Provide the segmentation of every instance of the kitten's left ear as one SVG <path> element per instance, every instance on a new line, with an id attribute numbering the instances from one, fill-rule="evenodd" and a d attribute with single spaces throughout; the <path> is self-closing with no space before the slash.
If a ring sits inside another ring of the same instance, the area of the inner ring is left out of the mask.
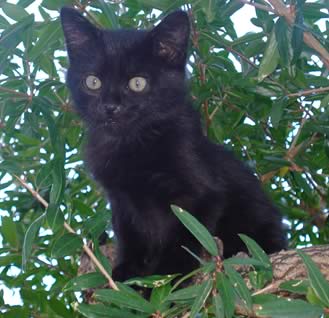
<path id="1" fill-rule="evenodd" d="M 72 8 L 68 7 L 63 7 L 60 13 L 62 26 L 64 33 L 65 40 L 70 62 L 77 60 L 82 57 L 86 57 L 90 58 L 90 54 L 96 47 L 99 30 L 94 26 L 83 16 L 76 10 Z"/>
<path id="2" fill-rule="evenodd" d="M 151 33 L 153 44 L 153 54 L 160 57 L 164 58 L 168 63 L 178 66 L 185 66 L 187 53 L 187 49 L 190 31 L 190 25 L 188 17 L 185 11 L 176 11 L 163 18 L 165 19 L 151 31 Z"/>

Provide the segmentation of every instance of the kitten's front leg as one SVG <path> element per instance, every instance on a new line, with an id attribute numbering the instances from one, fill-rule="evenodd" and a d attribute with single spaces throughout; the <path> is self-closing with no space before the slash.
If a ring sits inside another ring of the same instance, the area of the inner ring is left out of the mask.
<path id="1" fill-rule="evenodd" d="M 138 219 L 141 215 L 129 197 L 123 193 L 120 192 L 111 197 L 112 217 L 113 229 L 117 239 L 117 259 L 115 268 L 113 270 L 113 279 L 117 281 L 124 281 L 130 278 L 138 276 L 143 276 L 146 271 L 147 273 L 147 266 L 146 262 L 148 249 L 147 248 L 147 242 L 138 229 Z"/>

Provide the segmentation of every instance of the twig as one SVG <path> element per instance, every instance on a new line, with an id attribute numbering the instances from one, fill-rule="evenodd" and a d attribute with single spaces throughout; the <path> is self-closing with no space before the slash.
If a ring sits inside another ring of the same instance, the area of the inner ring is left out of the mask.
<path id="1" fill-rule="evenodd" d="M 83 249 L 88 256 L 89 256 L 91 260 L 99 270 L 107 279 L 110 287 L 115 290 L 119 290 L 117 286 L 111 277 L 103 266 L 98 260 L 90 248 L 85 244 L 83 244 Z M 33 197 L 34 197 L 46 208 L 47 208 L 49 204 L 48 203 L 45 199 L 41 197 L 39 193 L 33 189 L 30 185 L 28 185 L 26 181 L 19 177 L 15 175 L 13 176 L 19 181 L 21 185 L 31 193 Z M 64 222 L 64 227 L 67 231 L 71 233 L 76 234 L 72 227 L 68 224 L 69 223 Z"/>
<path id="2" fill-rule="evenodd" d="M 250 5 L 256 8 L 260 9 L 264 11 L 275 13 L 278 13 L 273 8 L 266 5 L 261 5 L 263 4 L 256 3 L 246 0 L 239 0 L 241 3 Z"/>
<path id="3" fill-rule="evenodd" d="M 329 53 L 320 43 L 310 32 L 304 32 L 303 36 L 304 40 L 305 43 L 311 48 L 315 50 L 326 67 L 328 70 L 329 68 Z M 294 19 L 295 19 L 293 10 L 285 6 L 285 4 L 280 0 L 267 0 L 277 12 L 278 14 L 279 15 L 285 17 L 285 18 L 290 25 L 294 25 Z"/>
<path id="4" fill-rule="evenodd" d="M 25 93 L 19 92 L 15 90 L 4 87 L 0 87 L 0 91 L 1 91 L 15 95 L 19 97 L 21 97 L 29 100 L 33 99 L 31 98 L 33 97 Z"/>
<path id="5" fill-rule="evenodd" d="M 325 92 L 329 91 L 329 86 L 325 87 L 322 87 L 313 89 L 305 90 L 294 93 L 287 94 L 288 97 L 298 97 L 305 96 L 313 94 Z"/>

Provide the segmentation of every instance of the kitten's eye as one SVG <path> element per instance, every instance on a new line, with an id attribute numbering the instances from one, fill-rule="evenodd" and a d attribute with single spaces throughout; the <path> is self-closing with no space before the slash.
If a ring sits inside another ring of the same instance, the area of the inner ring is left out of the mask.
<path id="1" fill-rule="evenodd" d="M 92 90 L 98 90 L 102 85 L 101 80 L 97 77 L 93 75 L 88 75 L 85 80 L 85 83 L 88 88 Z"/>
<path id="2" fill-rule="evenodd" d="M 147 84 L 147 80 L 145 78 L 141 77 L 133 77 L 133 78 L 129 80 L 128 85 L 131 90 L 135 92 L 141 92 L 145 89 Z"/>

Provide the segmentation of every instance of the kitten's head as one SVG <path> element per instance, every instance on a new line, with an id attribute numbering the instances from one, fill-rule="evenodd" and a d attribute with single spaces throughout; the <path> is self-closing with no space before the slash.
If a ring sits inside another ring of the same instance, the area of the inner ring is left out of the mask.
<path id="1" fill-rule="evenodd" d="M 148 31 L 136 30 L 104 30 L 96 27 L 74 9 L 64 7 L 61 11 L 61 17 L 70 64 L 67 76 L 67 80 L 76 108 L 91 129 L 96 129 L 100 128 L 112 135 L 122 135 L 136 132 L 136 128 L 143 129 L 174 114 L 185 99 L 185 67 L 189 34 L 189 22 L 186 13 L 181 11 L 173 12 L 154 28 Z"/>

